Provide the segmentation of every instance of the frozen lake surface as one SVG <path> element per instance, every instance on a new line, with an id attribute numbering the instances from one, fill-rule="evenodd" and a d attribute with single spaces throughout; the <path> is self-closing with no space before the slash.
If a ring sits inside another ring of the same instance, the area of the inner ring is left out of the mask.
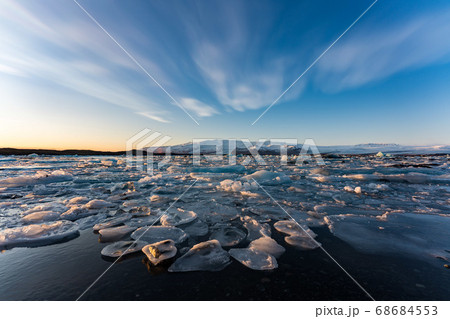
<path id="1" fill-rule="evenodd" d="M 212 162 L 203 160 L 200 166 L 193 166 L 191 156 L 174 156 L 170 162 L 150 175 L 126 166 L 126 157 L 13 156 L 0 158 L 0 281 L 0 299 L 76 299 L 115 259 L 128 249 L 127 253 L 83 298 L 92 299 L 205 300 L 281 300 L 368 299 L 325 253 L 324 248 L 377 299 L 449 299 L 450 229 L 450 188 L 449 155 L 440 154 L 413 156 L 336 155 L 324 158 L 325 166 L 317 166 L 315 162 L 295 166 L 288 158 L 288 165 L 280 165 L 280 156 L 263 156 L 267 166 L 257 166 L 255 162 L 245 163 L 245 157 L 238 157 L 236 165 L 228 165 L 227 160 Z"/>

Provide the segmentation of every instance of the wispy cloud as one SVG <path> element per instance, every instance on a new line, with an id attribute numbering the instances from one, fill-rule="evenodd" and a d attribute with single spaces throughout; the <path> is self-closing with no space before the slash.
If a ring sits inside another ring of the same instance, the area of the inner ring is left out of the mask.
<path id="1" fill-rule="evenodd" d="M 298 18 L 292 16 L 290 7 L 262 1 L 256 10 L 253 2 L 233 1 L 204 1 L 192 5 L 179 2 L 175 7 L 157 1 L 130 7 L 119 3 L 120 10 L 101 11 L 103 6 L 92 3 L 93 13 L 133 54 L 171 93 L 187 109 L 199 117 L 211 117 L 226 111 L 245 111 L 268 107 L 320 53 L 337 34 L 319 19 L 307 19 L 307 6 L 295 7 L 305 21 L 304 25 L 296 25 Z M 86 17 L 76 5 L 55 1 L 51 6 L 33 1 L 0 1 L 0 75 L 27 77 L 32 80 L 49 82 L 129 110 L 133 113 L 163 123 L 172 122 L 177 108 L 96 25 Z M 294 101 L 299 97 L 308 83 L 329 92 L 355 87 L 388 77 L 402 71 L 448 60 L 450 51 L 450 11 L 440 11 L 399 17 L 398 22 L 380 24 L 375 20 L 360 24 L 327 53 L 308 75 L 283 97 L 283 101 Z M 129 23 L 122 23 L 137 15 L 141 5 L 152 18 L 142 21 L 137 18 Z"/>
<path id="2" fill-rule="evenodd" d="M 285 67 L 279 60 L 278 63 L 268 63 L 254 69 L 243 72 L 244 66 L 240 65 L 242 60 L 233 61 L 221 48 L 208 43 L 199 46 L 193 58 L 204 80 L 220 103 L 235 110 L 242 111 L 264 107 L 268 105 L 283 91 L 285 83 L 284 81 L 286 72 Z M 290 95 L 290 99 L 296 96 L 300 93 L 297 87 L 296 95 Z"/>
<path id="3" fill-rule="evenodd" d="M 319 70 L 316 74 L 315 83 L 326 91 L 337 91 L 348 88 L 358 87 L 370 82 L 382 79 L 403 71 L 419 68 L 432 63 L 446 62 L 450 61 L 450 11 L 445 11 L 428 13 L 420 16 L 411 16 L 406 19 L 382 25 L 366 25 L 354 31 L 352 35 L 340 42 L 327 56 L 323 58 L 317 66 Z"/>
<path id="4" fill-rule="evenodd" d="M 190 98 L 181 98 L 181 104 L 188 110 L 194 112 L 197 116 L 202 117 L 208 117 L 219 113 L 216 109 L 196 99 Z"/>
<path id="5" fill-rule="evenodd" d="M 167 120 L 158 116 L 154 115 L 149 112 L 136 112 L 136 114 L 137 114 L 144 117 L 160 122 L 165 123 L 169 123 L 171 122 Z"/>
<path id="6" fill-rule="evenodd" d="M 130 109 L 134 113 L 156 121 L 167 123 L 170 113 L 158 104 L 150 95 L 141 93 L 133 87 L 136 81 L 145 82 L 152 89 L 152 84 L 138 75 L 134 80 L 124 81 L 123 76 L 128 74 L 137 73 L 135 65 L 95 26 L 81 16 L 72 12 L 59 18 L 44 10 L 32 10 L 13 2 L 6 1 L 0 4 L 0 15 L 2 19 L 0 23 L 0 66 L 0 72 L 27 77 L 39 81 L 45 81 L 69 88 L 80 93 L 109 103 L 118 106 Z M 65 10 L 64 5 L 55 9 Z"/>
<path id="7" fill-rule="evenodd" d="M 220 13 L 220 20 L 210 21 L 208 15 L 204 12 L 205 8 L 199 8 L 200 21 L 188 16 L 178 16 L 189 38 L 190 58 L 196 68 L 199 80 L 217 101 L 228 110 L 246 111 L 261 108 L 270 104 L 283 90 L 292 76 L 290 70 L 295 59 L 295 52 L 285 52 L 280 55 L 273 54 L 274 46 L 266 39 L 270 39 L 270 34 L 273 30 L 275 16 L 265 15 L 265 19 L 255 23 L 254 11 L 243 2 L 235 1 L 231 4 L 224 2 L 214 2 L 208 6 L 208 10 Z M 304 87 L 298 85 L 284 100 L 291 100 L 298 97 Z"/>

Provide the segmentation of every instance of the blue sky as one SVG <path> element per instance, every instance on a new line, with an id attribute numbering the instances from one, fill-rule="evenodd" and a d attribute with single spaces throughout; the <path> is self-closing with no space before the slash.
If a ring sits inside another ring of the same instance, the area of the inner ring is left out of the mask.
<path id="1" fill-rule="evenodd" d="M 78 0 L 82 6 L 199 122 L 198 126 L 71 0 L 24 1 L 0 1 L 0 147 L 38 147 L 57 148 L 124 149 L 126 140 L 141 129 L 149 128 L 173 137 L 171 143 L 187 142 L 193 138 L 298 138 L 300 142 L 312 137 L 318 145 L 353 144 L 371 142 L 410 144 L 450 144 L 450 3 L 446 1 L 410 1 L 380 0 L 308 72 L 297 84 L 252 127 L 252 122 L 374 1 L 105 1 Z"/>

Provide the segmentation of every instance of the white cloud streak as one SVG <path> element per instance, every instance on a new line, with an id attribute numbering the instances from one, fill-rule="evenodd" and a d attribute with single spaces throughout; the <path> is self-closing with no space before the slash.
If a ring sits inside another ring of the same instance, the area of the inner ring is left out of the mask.
<path id="1" fill-rule="evenodd" d="M 0 73 L 4 73 L 22 76 L 32 79 L 50 82 L 111 104 L 129 109 L 134 113 L 159 122 L 168 123 L 169 112 L 147 94 L 141 94 L 133 88 L 133 83 L 128 83 L 122 79 L 123 74 L 136 72 L 136 67 L 98 28 L 85 18 L 72 14 L 62 19 L 46 11 L 33 11 L 16 3 L 7 1 L 0 3 L 0 56 Z M 50 21 L 48 25 L 42 21 Z M 153 85 L 148 81 L 149 86 Z"/>
<path id="2" fill-rule="evenodd" d="M 202 117 L 208 117 L 219 113 L 216 109 L 196 99 L 190 98 L 185 97 L 180 99 L 181 103 L 184 107 L 190 111 L 194 112 L 197 116 Z"/>
<path id="3" fill-rule="evenodd" d="M 240 71 L 239 61 L 235 62 L 230 60 L 226 55 L 226 51 L 209 43 L 199 46 L 193 58 L 205 81 L 220 103 L 233 109 L 239 111 L 252 110 L 267 106 L 282 91 L 286 72 L 284 67 L 280 62 L 276 65 L 265 65 L 265 67 L 243 74 Z M 296 94 L 290 96 L 290 100 L 301 92 L 297 89 Z"/>
<path id="4" fill-rule="evenodd" d="M 277 51 L 276 43 L 269 40 L 276 19 L 270 15 L 259 21 L 252 21 L 252 11 L 242 2 L 237 1 L 232 4 L 217 2 L 214 11 L 220 13 L 216 19 L 210 17 L 211 7 L 206 3 L 198 6 L 199 14 L 188 14 L 182 4 L 174 8 L 162 5 L 168 18 L 162 22 L 168 26 L 156 35 L 151 32 L 141 33 L 137 23 L 124 26 L 125 34 L 132 33 L 133 55 L 175 93 L 180 94 L 177 98 L 184 107 L 199 117 L 209 117 L 222 113 L 223 109 L 242 112 L 267 107 L 292 81 L 317 52 L 310 52 L 309 42 L 299 36 L 306 44 L 292 42 L 293 50 Z M 132 113 L 167 124 L 172 118 L 172 105 L 156 86 L 137 70 L 136 65 L 95 25 L 77 7 L 57 2 L 50 11 L 37 2 L 0 1 L 0 74 L 50 82 L 111 104 L 129 109 Z M 282 98 L 284 102 L 296 100 L 308 82 L 327 92 L 333 92 L 359 87 L 403 71 L 450 60 L 450 11 L 424 13 L 414 16 L 401 16 L 397 22 L 386 24 L 362 23 L 332 48 L 305 78 Z M 191 92 L 200 92 L 199 96 L 193 97 Z M 138 52 L 151 52 L 142 55 Z"/>

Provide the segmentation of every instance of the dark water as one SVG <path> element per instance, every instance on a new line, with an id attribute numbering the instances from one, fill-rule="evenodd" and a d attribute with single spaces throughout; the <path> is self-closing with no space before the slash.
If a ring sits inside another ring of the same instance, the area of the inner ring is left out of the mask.
<path id="1" fill-rule="evenodd" d="M 253 271 L 235 261 L 221 272 L 167 273 L 167 267 L 149 267 L 143 254 L 136 254 L 117 263 L 83 296 L 82 300 L 368 300 L 368 296 L 320 249 L 312 251 L 300 251 L 286 245 L 287 252 L 278 259 L 279 268 L 273 271 Z M 101 257 L 100 252 L 104 245 L 97 242 L 97 236 L 87 229 L 77 238 L 68 242 L 37 248 L 17 248 L 3 252 L 0 256 L 0 300 L 75 300 L 112 263 Z M 450 270 L 443 267 L 443 262 L 437 259 L 431 264 L 403 257 L 372 255 L 361 254 L 329 233 L 328 228 L 313 228 L 326 250 L 377 300 L 450 300 Z M 272 235 L 279 243 L 283 243 L 283 237 L 276 232 Z"/>

